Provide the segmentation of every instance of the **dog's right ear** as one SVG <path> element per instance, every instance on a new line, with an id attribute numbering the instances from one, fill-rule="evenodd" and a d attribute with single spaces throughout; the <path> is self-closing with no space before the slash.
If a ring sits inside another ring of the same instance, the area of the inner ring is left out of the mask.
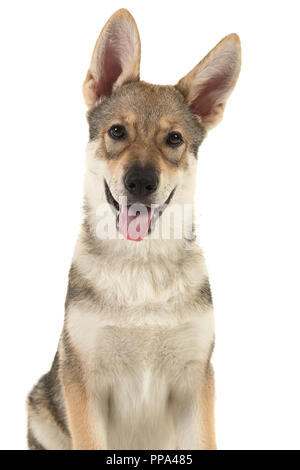
<path id="1" fill-rule="evenodd" d="M 83 93 L 85 101 L 88 107 L 94 106 L 102 97 L 109 96 L 115 88 L 123 85 L 128 82 L 139 80 L 140 56 L 141 50 L 139 33 L 134 19 L 130 13 L 125 9 L 120 9 L 108 20 L 100 34 L 95 46 L 91 61 L 90 67 L 83 85 Z"/>

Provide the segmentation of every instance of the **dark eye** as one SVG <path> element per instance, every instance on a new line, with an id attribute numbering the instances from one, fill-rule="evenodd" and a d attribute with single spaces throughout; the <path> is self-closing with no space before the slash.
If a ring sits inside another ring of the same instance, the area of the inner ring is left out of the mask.
<path id="1" fill-rule="evenodd" d="M 171 146 L 172 147 L 176 147 L 180 146 L 183 142 L 183 138 L 181 134 L 179 132 L 175 132 L 175 131 L 168 134 L 166 141 L 167 145 Z"/>
<path id="2" fill-rule="evenodd" d="M 113 125 L 109 130 L 108 132 L 110 136 L 111 137 L 116 140 L 120 140 L 126 137 L 126 131 L 124 126 L 122 125 Z"/>

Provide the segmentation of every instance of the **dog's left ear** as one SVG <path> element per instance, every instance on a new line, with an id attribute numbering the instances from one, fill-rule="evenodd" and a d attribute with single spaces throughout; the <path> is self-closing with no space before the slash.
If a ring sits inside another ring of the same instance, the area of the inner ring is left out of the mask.
<path id="1" fill-rule="evenodd" d="M 127 82 L 139 80 L 140 56 L 141 50 L 139 33 L 134 19 L 130 13 L 125 9 L 120 9 L 108 20 L 101 32 L 95 46 L 91 61 L 90 67 L 83 85 L 83 93 L 85 101 L 88 107 L 95 105 L 102 97 L 110 95 L 115 88 L 121 86 Z"/>
<path id="2" fill-rule="evenodd" d="M 235 85 L 239 75 L 241 63 L 241 49 L 239 37 L 235 34 L 231 34 L 223 39 L 195 68 L 179 81 L 176 87 L 185 97 L 194 113 L 198 116 L 205 129 L 208 130 L 215 126 L 222 118 L 226 102 Z"/>

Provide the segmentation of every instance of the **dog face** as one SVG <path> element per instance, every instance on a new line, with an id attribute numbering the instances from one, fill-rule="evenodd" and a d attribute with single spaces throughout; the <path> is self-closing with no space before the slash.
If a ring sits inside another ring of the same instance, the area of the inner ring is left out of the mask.
<path id="1" fill-rule="evenodd" d="M 175 86 L 163 86 L 148 84 L 139 80 L 140 47 L 139 34 L 133 18 L 127 10 L 120 10 L 112 16 L 103 29 L 96 44 L 91 63 L 83 88 L 84 96 L 89 109 L 87 114 L 90 130 L 89 172 L 98 179 L 87 183 L 97 187 L 98 194 L 87 187 L 87 199 L 89 208 L 104 200 L 112 206 L 117 225 L 124 237 L 131 240 L 141 240 L 155 229 L 155 222 L 169 205 L 193 203 L 193 199 L 197 152 L 206 132 L 221 119 L 226 101 L 237 79 L 240 66 L 240 45 L 237 35 L 228 36 L 197 66 Z M 128 222 L 136 229 L 139 222 L 139 236 L 132 236 Z"/>

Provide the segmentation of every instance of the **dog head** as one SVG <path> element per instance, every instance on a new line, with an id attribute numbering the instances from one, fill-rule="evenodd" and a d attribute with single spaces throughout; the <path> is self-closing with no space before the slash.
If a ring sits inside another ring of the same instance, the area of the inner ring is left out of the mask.
<path id="1" fill-rule="evenodd" d="M 193 199 L 198 149 L 207 131 L 221 120 L 226 102 L 237 80 L 240 68 L 240 42 L 238 36 L 233 34 L 226 37 L 188 74 L 174 86 L 152 85 L 139 80 L 140 40 L 135 20 L 127 10 L 119 10 L 106 23 L 97 41 L 83 88 L 84 98 L 89 109 L 87 114 L 90 130 L 90 142 L 88 146 L 87 159 L 86 201 L 90 218 L 96 211 L 100 203 L 107 203 L 111 206 L 110 217 L 126 239 L 139 241 L 148 236 L 154 236 L 156 222 L 173 205 L 193 204 Z"/>

